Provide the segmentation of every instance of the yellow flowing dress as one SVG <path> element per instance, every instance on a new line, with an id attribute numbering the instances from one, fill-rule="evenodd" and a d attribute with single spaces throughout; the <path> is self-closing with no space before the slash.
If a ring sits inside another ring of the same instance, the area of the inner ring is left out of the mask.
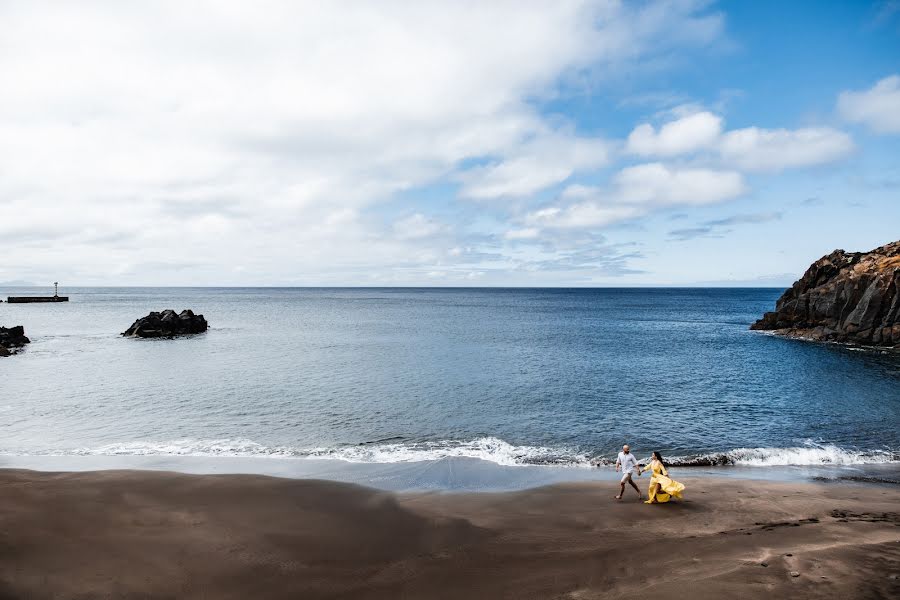
<path id="1" fill-rule="evenodd" d="M 685 487 L 684 485 L 669 478 L 667 469 L 659 461 L 653 460 L 643 471 L 649 470 L 653 473 L 651 479 L 648 492 L 648 499 L 645 503 L 650 504 L 655 502 L 660 503 L 668 502 L 672 498 L 682 498 L 682 493 Z M 658 489 L 655 484 L 659 484 Z"/>

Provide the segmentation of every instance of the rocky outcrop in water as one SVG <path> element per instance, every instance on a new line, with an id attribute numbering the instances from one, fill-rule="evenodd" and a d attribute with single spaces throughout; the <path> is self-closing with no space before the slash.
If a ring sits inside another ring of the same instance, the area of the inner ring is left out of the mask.
<path id="1" fill-rule="evenodd" d="M 802 277 L 777 300 L 775 312 L 768 312 L 750 328 L 756 330 L 770 330 L 789 337 L 896 348 L 900 350 L 900 240 L 867 252 L 848 253 L 842 250 L 836 250 L 813 263 Z"/>
<path id="2" fill-rule="evenodd" d="M 203 315 L 195 315 L 190 309 L 177 313 L 173 310 L 165 310 L 161 312 L 152 312 L 148 315 L 135 321 L 122 335 L 132 337 L 152 338 L 157 337 L 173 337 L 181 335 L 197 334 L 204 332 L 208 329 L 208 324 Z"/>
<path id="3" fill-rule="evenodd" d="M 17 326 L 9 328 L 0 327 L 0 357 L 9 356 L 15 353 L 26 344 L 30 343 L 30 339 L 25 336 L 23 326 Z"/>

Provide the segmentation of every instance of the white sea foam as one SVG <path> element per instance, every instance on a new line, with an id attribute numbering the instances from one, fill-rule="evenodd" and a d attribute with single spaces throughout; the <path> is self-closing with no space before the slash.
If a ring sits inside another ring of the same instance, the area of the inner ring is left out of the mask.
<path id="1" fill-rule="evenodd" d="M 577 467 L 608 466 L 613 464 L 615 458 L 603 456 L 593 457 L 571 448 L 511 444 L 497 437 L 482 437 L 469 441 L 383 442 L 350 446 L 311 448 L 299 448 L 288 446 L 268 446 L 246 439 L 183 439 L 159 442 L 144 441 L 110 444 L 97 447 L 73 449 L 52 453 L 89 456 L 167 456 L 309 458 L 332 459 L 355 463 L 404 463 L 439 460 L 446 458 L 474 458 L 505 466 L 536 465 L 555 465 Z M 734 465 L 759 467 L 776 466 L 794 466 L 883 464 L 900 462 L 900 452 L 889 450 L 864 450 L 844 448 L 831 444 L 816 444 L 811 442 L 804 446 L 779 448 L 738 448 L 723 452 L 665 457 L 671 466 L 701 466 Z"/>
<path id="2" fill-rule="evenodd" d="M 207 440 L 185 439 L 160 442 L 151 441 L 119 443 L 90 448 L 80 448 L 63 453 L 88 456 L 162 456 L 312 458 L 334 459 L 357 463 L 393 463 L 431 461 L 454 457 L 476 458 L 508 466 L 535 464 L 578 465 L 589 466 L 588 457 L 573 450 L 548 448 L 540 446 L 515 446 L 495 437 L 484 437 L 469 441 L 434 441 L 411 443 L 382 443 L 326 448 L 295 448 L 287 446 L 268 446 L 244 439 L 227 439 Z"/>
<path id="3" fill-rule="evenodd" d="M 412 443 L 390 443 L 337 448 L 324 448 L 311 451 L 308 455 L 325 458 L 334 458 L 350 462 L 375 463 L 412 462 L 438 460 L 444 458 L 457 457 L 474 458 L 488 461 L 507 466 L 535 464 L 553 464 L 573 466 L 589 466 L 588 456 L 571 449 L 524 445 L 514 445 L 495 437 L 483 437 L 470 441 L 443 441 Z"/>
<path id="4" fill-rule="evenodd" d="M 694 456 L 675 457 L 668 461 L 672 464 L 685 466 L 698 465 L 737 465 L 762 467 L 767 466 L 797 466 L 883 464 L 900 462 L 900 453 L 889 450 L 865 450 L 842 448 L 832 444 L 818 444 L 810 443 L 806 446 L 779 448 L 758 447 L 754 448 L 737 448 L 726 452 L 705 454 Z"/>
<path id="5" fill-rule="evenodd" d="M 206 440 L 185 438 L 167 441 L 142 441 L 115 443 L 89 448 L 85 447 L 62 452 L 65 454 L 91 456 L 186 456 L 209 457 L 219 456 L 226 457 L 301 457 L 300 451 L 286 446 L 266 446 L 247 439 L 220 439 Z"/>

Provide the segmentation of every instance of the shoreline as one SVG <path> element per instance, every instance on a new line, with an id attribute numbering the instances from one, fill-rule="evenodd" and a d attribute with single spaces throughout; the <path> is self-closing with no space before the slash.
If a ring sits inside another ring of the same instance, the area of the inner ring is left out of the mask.
<path id="1" fill-rule="evenodd" d="M 617 482 L 619 477 L 612 466 L 506 465 L 471 457 L 447 457 L 435 460 L 390 462 L 354 462 L 329 458 L 154 455 L 0 455 L 0 470 L 31 470 L 39 472 L 83 472 L 120 470 L 173 472 L 194 475 L 259 475 L 301 480 L 315 479 L 354 484 L 394 492 L 440 491 L 470 493 L 519 491 L 559 484 L 581 484 Z M 722 466 L 692 466 L 670 467 L 675 477 L 776 482 L 853 482 L 900 486 L 900 463 L 846 465 Z M 646 478 L 635 478 L 639 483 Z"/>
<path id="2" fill-rule="evenodd" d="M 759 329 L 752 330 L 762 335 L 767 335 L 781 339 L 799 341 L 813 344 L 830 345 L 855 351 L 871 351 L 875 353 L 892 354 L 900 354 L 900 345 L 894 345 L 888 346 L 884 345 L 866 344 L 857 342 L 818 338 L 812 334 L 813 328 L 783 328 L 781 329 L 771 329 L 767 330 Z"/>
<path id="3" fill-rule="evenodd" d="M 704 477 L 678 477 L 687 487 L 683 501 L 649 507 L 628 494 L 622 503 L 611 499 L 617 487 L 614 481 L 564 483 L 511 492 L 450 494 L 422 492 L 393 493 L 341 482 L 248 475 L 193 475 L 145 470 L 56 473 L 0 469 L 0 521 L 2 528 L 0 595 L 7 597 L 64 597 L 297 598 L 528 598 L 741 597 L 887 598 L 900 593 L 900 489 L 892 486 L 832 485 Z"/>

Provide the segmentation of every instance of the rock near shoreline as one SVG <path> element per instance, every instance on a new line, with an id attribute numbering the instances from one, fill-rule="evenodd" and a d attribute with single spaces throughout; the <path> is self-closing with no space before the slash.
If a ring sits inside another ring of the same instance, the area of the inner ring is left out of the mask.
<path id="1" fill-rule="evenodd" d="M 171 337 L 202 333 L 208 329 L 208 324 L 203 315 L 196 315 L 189 309 L 178 313 L 170 309 L 159 312 L 152 312 L 148 315 L 135 321 L 122 335 L 130 337 L 152 338 L 159 337 Z"/>
<path id="2" fill-rule="evenodd" d="M 790 337 L 900 349 L 900 240 L 869 251 L 848 253 L 843 250 L 836 250 L 813 263 L 799 280 L 778 299 L 775 311 L 767 313 L 749 328 L 755 330 L 767 330 Z"/>
<path id="3" fill-rule="evenodd" d="M 0 327 L 0 357 L 10 356 L 26 344 L 30 343 L 30 339 L 24 335 L 24 326 L 15 326 L 10 328 Z"/>

